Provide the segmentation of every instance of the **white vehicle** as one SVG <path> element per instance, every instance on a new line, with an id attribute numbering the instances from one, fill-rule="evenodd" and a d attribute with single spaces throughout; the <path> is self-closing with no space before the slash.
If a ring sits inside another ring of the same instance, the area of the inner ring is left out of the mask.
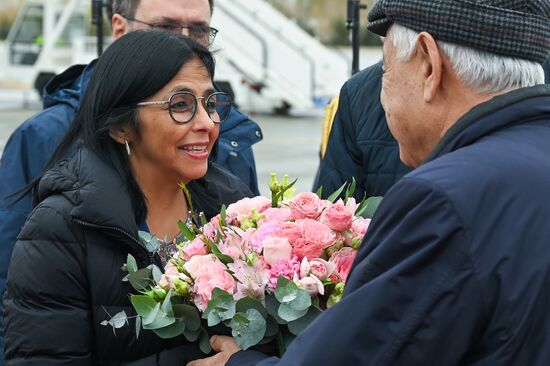
<path id="1" fill-rule="evenodd" d="M 217 62 L 216 81 L 225 88 L 233 91 L 237 103 L 242 109 L 250 111 L 277 111 L 282 112 L 307 110 L 323 104 L 337 93 L 349 74 L 349 61 L 341 54 L 324 46 L 263 0 L 216 0 L 212 25 L 221 30 L 212 48 L 216 53 Z M 41 90 L 48 79 L 73 64 L 88 63 L 97 56 L 95 29 L 91 22 L 92 0 L 27 0 L 22 5 L 4 45 L 4 50 L 0 52 L 0 87 Z M 109 30 L 109 23 L 105 20 L 105 29 Z M 104 41 L 106 46 L 110 41 L 107 36 Z"/>

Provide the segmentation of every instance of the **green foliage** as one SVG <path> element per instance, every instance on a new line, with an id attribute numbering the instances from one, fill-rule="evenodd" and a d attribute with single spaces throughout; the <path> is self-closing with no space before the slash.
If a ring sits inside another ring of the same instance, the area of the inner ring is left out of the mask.
<path id="1" fill-rule="evenodd" d="M 311 298 L 307 292 L 296 285 L 293 281 L 289 281 L 279 276 L 278 285 L 279 286 L 275 291 L 275 298 L 281 303 L 278 309 L 277 313 L 279 317 L 288 322 L 290 322 L 302 317 L 307 313 L 308 309 L 311 305 Z"/>
<path id="2" fill-rule="evenodd" d="M 278 207 L 279 202 L 285 199 L 290 199 L 296 190 L 293 187 L 297 181 L 296 179 L 289 183 L 289 177 L 285 174 L 281 182 L 278 181 L 276 173 L 271 173 L 271 178 L 269 183 L 269 187 L 271 192 L 271 198 L 272 200 L 271 207 Z"/>
<path id="3" fill-rule="evenodd" d="M 383 198 L 384 197 L 378 196 L 373 196 L 375 197 L 370 197 L 363 202 L 362 203 L 357 209 L 355 213 L 357 216 L 361 216 L 367 218 L 372 218 Z"/>
<path id="4" fill-rule="evenodd" d="M 212 293 L 212 297 L 207 307 L 202 315 L 203 319 L 207 319 L 208 325 L 210 327 L 218 324 L 223 321 L 232 319 L 236 312 L 236 303 L 232 296 L 228 293 L 218 288 L 215 288 Z"/>
<path id="5" fill-rule="evenodd" d="M 254 308 L 250 308 L 245 313 L 239 312 L 234 315 L 230 323 L 230 326 L 232 330 L 232 335 L 238 344 L 244 351 L 254 345 L 258 344 L 264 336 L 266 331 L 266 321 L 264 317 L 259 311 Z"/>

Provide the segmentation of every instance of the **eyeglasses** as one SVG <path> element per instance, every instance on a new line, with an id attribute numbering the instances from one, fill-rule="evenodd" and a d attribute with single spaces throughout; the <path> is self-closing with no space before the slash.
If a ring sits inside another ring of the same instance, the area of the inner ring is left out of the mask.
<path id="1" fill-rule="evenodd" d="M 183 29 L 187 29 L 189 37 L 194 39 L 204 45 L 209 46 L 213 43 L 216 36 L 219 31 L 215 28 L 204 25 L 185 25 L 174 23 L 150 23 L 130 17 L 123 16 L 128 20 L 146 25 L 151 28 L 166 31 L 171 33 L 182 34 Z"/>
<path id="2" fill-rule="evenodd" d="M 230 113 L 232 104 L 231 97 L 227 94 L 223 92 L 215 92 L 206 97 L 197 97 L 190 92 L 184 91 L 179 91 L 170 95 L 169 100 L 144 102 L 137 103 L 136 106 L 161 105 L 167 104 L 169 113 L 172 119 L 176 122 L 182 124 L 190 122 L 196 114 L 198 101 L 201 100 L 203 106 L 210 118 L 215 123 L 220 123 L 226 120 Z"/>

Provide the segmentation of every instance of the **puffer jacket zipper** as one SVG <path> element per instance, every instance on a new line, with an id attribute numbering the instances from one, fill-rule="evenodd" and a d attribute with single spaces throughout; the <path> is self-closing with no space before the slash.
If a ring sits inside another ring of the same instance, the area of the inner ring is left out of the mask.
<path id="1" fill-rule="evenodd" d="M 102 229 L 107 230 L 116 231 L 123 234 L 131 240 L 132 244 L 137 244 L 132 246 L 133 248 L 143 252 L 146 253 L 149 260 L 149 264 L 157 264 L 154 259 L 155 253 L 150 252 L 140 241 L 131 234 L 119 227 L 115 226 L 100 225 L 92 223 L 78 219 L 73 219 L 72 221 L 77 224 L 87 227 L 97 229 Z"/>

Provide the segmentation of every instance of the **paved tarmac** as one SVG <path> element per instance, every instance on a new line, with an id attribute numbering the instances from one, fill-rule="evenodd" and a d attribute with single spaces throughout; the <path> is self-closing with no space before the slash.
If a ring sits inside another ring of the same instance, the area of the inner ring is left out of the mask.
<path id="1" fill-rule="evenodd" d="M 291 179 L 298 178 L 297 191 L 310 191 L 318 164 L 318 158 L 321 135 L 322 110 L 316 110 L 303 117 L 284 117 L 259 114 L 251 117 L 259 123 L 263 131 L 264 137 L 263 141 L 255 145 L 254 150 L 261 194 L 269 196 L 269 190 L 267 184 L 270 178 L 270 172 L 277 172 L 280 177 L 286 173 Z M 40 110 L 41 106 L 35 95 L 29 93 L 25 96 L 23 92 L 0 90 L 0 151 L 2 151 L 11 133 L 17 126 L 35 113 Z"/>

